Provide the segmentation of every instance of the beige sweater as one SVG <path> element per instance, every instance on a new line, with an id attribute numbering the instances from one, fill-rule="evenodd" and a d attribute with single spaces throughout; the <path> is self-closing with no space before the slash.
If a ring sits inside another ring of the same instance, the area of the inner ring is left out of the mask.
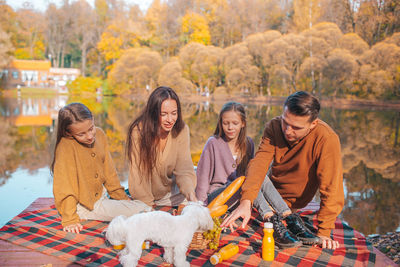
<path id="1" fill-rule="evenodd" d="M 129 191 L 133 199 L 140 200 L 150 206 L 154 204 L 154 200 L 158 200 L 165 196 L 168 192 L 171 192 L 171 186 L 173 181 L 173 177 L 175 177 L 176 183 L 181 193 L 188 199 L 189 194 L 195 191 L 196 183 L 196 177 L 190 151 L 190 143 L 189 128 L 186 124 L 185 126 L 177 137 L 173 138 L 171 133 L 168 134 L 166 145 L 163 152 L 159 151 L 157 163 L 150 177 L 145 177 L 140 174 L 138 167 L 139 162 L 135 159 L 135 155 L 138 153 L 134 146 L 132 158 L 134 162 L 130 167 L 129 184 Z M 138 132 L 136 128 L 132 133 L 134 141 L 138 140 Z"/>
<path id="2" fill-rule="evenodd" d="M 77 205 L 78 203 L 90 210 L 93 210 L 94 204 L 101 197 L 104 185 L 111 197 L 118 200 L 129 199 L 120 183 L 109 151 L 105 133 L 100 128 L 96 128 L 96 140 L 93 147 L 89 148 L 80 144 L 72 138 L 62 138 L 57 147 L 53 181 L 53 191 L 56 207 L 62 218 L 62 224 L 64 227 L 71 224 L 78 223 L 80 219 L 76 212 Z"/>
<path id="3" fill-rule="evenodd" d="M 335 132 L 324 122 L 319 119 L 317 126 L 307 135 L 296 144 L 291 146 L 285 140 L 281 127 L 281 117 L 277 117 L 268 122 L 265 128 L 263 138 L 256 154 L 249 164 L 246 179 L 242 187 L 242 199 L 247 199 L 252 201 L 256 198 L 268 169 L 270 168 L 269 176 L 278 191 L 289 207 L 297 209 L 305 207 L 313 198 L 319 188 L 321 202 L 317 217 L 319 224 L 319 234 L 329 236 L 331 231 L 335 226 L 336 217 L 340 214 L 344 205 L 344 198 L 342 164 L 339 138 Z"/>

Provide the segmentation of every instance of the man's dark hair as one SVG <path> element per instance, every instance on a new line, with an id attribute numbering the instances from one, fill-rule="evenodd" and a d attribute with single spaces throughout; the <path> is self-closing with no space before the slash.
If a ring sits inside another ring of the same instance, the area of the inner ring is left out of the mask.
<path id="1" fill-rule="evenodd" d="M 299 91 L 294 93 L 287 98 L 284 103 L 284 107 L 287 107 L 288 111 L 293 114 L 297 116 L 310 116 L 309 122 L 310 121 L 311 122 L 315 120 L 318 116 L 320 108 L 320 104 L 318 99 L 316 97 L 309 93 L 304 91 Z"/>

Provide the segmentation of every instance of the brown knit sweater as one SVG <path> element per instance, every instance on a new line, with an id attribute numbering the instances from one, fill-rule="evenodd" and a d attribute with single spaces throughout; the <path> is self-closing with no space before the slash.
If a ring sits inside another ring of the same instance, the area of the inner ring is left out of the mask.
<path id="1" fill-rule="evenodd" d="M 330 232 L 334 227 L 335 220 L 343 208 L 344 202 L 343 180 L 342 165 L 339 139 L 337 135 L 324 121 L 318 120 L 317 126 L 307 135 L 297 143 L 291 146 L 288 143 L 285 139 L 281 127 L 281 117 L 277 117 L 267 123 L 261 143 L 257 152 L 254 158 L 249 164 L 248 170 L 245 181 L 242 187 L 242 200 L 247 199 L 253 202 L 257 195 L 266 174 L 269 169 L 269 177 L 289 207 L 296 209 L 305 207 L 313 198 L 318 188 L 319 189 L 321 202 L 317 217 L 319 222 L 318 229 L 318 233 L 324 236 L 330 236 Z"/>
<path id="2" fill-rule="evenodd" d="M 90 210 L 93 210 L 94 204 L 102 196 L 103 184 L 111 197 L 118 200 L 129 199 L 120 183 L 109 151 L 105 133 L 100 128 L 96 128 L 96 140 L 92 148 L 82 145 L 72 138 L 62 138 L 56 150 L 56 159 L 54 168 L 53 187 L 53 192 L 55 200 L 55 205 L 62 218 L 62 224 L 64 227 L 71 224 L 78 223 L 80 219 L 76 212 L 77 205 L 78 203 Z"/>

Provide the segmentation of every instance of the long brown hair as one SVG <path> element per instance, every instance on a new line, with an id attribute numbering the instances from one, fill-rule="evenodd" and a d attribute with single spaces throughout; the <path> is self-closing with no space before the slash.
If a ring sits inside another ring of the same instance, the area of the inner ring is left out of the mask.
<path id="1" fill-rule="evenodd" d="M 184 127 L 184 123 L 182 118 L 181 105 L 178 97 L 174 90 L 168 87 L 161 86 L 155 89 L 151 94 L 144 109 L 142 110 L 140 115 L 129 125 L 126 144 L 126 154 L 131 165 L 135 159 L 139 166 L 139 170 L 141 173 L 149 176 L 152 172 L 152 169 L 156 166 L 157 156 L 157 149 L 160 139 L 160 122 L 161 106 L 164 101 L 168 99 L 176 100 L 178 117 L 171 131 L 173 137 L 176 137 Z M 132 133 L 135 128 L 137 128 L 139 135 L 138 140 L 134 140 Z M 134 156 L 139 158 L 132 159 L 132 153 L 134 148 L 139 152 Z"/>
<path id="2" fill-rule="evenodd" d="M 54 173 L 54 167 L 56 159 L 56 150 L 59 143 L 63 137 L 69 136 L 69 126 L 77 122 L 81 122 L 94 118 L 91 112 L 84 104 L 80 103 L 70 103 L 59 110 L 58 114 L 57 127 L 57 134 L 56 141 L 54 149 L 53 160 L 50 169 L 52 176 Z"/>
<path id="3" fill-rule="evenodd" d="M 247 137 L 246 130 L 247 126 L 245 109 L 243 105 L 237 102 L 228 102 L 224 104 L 219 114 L 218 123 L 214 133 L 214 136 L 218 138 L 226 138 L 223 128 L 222 123 L 222 117 L 225 112 L 232 111 L 236 112 L 240 117 L 244 125 L 241 129 L 236 143 L 236 147 L 239 148 L 239 156 L 236 162 L 238 162 L 237 170 L 237 175 L 240 176 L 245 174 L 246 169 L 251 157 L 251 147 L 250 142 Z"/>

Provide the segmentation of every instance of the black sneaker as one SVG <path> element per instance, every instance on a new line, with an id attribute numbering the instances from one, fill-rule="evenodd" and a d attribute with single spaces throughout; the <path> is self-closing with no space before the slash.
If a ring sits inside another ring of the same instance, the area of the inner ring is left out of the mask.
<path id="1" fill-rule="evenodd" d="M 303 221 L 299 215 L 295 213 L 291 214 L 285 218 L 286 224 L 287 222 L 287 227 L 291 233 L 297 237 L 299 239 L 305 244 L 309 244 L 311 245 L 315 244 L 319 244 L 320 240 L 320 238 L 311 232 L 305 225 Z"/>
<path id="2" fill-rule="evenodd" d="M 318 229 L 314 227 L 312 220 L 311 220 L 307 217 L 301 217 L 302 221 L 303 219 L 304 224 L 308 229 L 312 233 L 315 235 L 317 235 L 318 231 Z"/>
<path id="3" fill-rule="evenodd" d="M 267 221 L 272 223 L 273 225 L 274 232 L 273 233 L 274 240 L 276 245 L 280 248 L 285 248 L 298 247 L 302 245 L 302 242 L 297 239 L 296 237 L 291 234 L 283 223 L 282 221 L 282 217 L 278 214 L 274 214 L 273 216 L 268 219 L 267 220 Z"/>

